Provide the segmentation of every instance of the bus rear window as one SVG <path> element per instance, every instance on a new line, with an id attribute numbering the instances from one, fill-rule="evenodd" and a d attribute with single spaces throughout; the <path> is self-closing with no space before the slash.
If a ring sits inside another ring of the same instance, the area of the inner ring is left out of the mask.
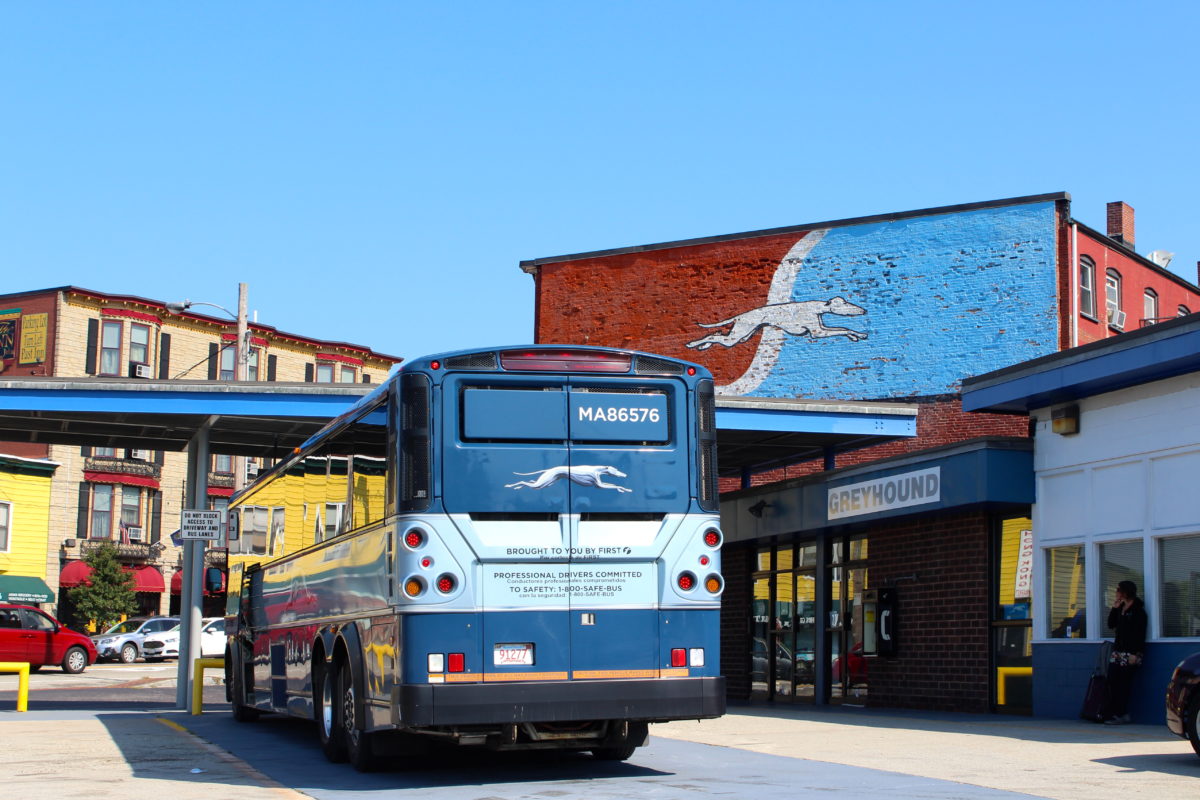
<path id="1" fill-rule="evenodd" d="M 560 389 L 551 391 L 506 389 L 468 388 L 463 392 L 463 438 L 469 440 L 502 441 L 563 441 L 567 439 L 566 396 Z"/>

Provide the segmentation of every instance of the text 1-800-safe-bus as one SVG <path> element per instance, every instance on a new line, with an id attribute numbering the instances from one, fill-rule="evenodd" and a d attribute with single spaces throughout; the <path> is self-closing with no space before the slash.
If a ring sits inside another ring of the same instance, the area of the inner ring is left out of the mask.
<path id="1" fill-rule="evenodd" d="M 590 751 L 599 758 L 624 759 L 646 740 L 647 722 L 718 717 L 726 706 L 718 656 L 721 589 L 713 382 L 702 366 L 620 349 L 535 346 L 456 353 L 415 360 L 232 499 L 230 527 L 244 536 L 277 535 L 290 525 L 307 526 L 313 546 L 247 569 L 231 581 L 228 689 L 235 716 L 243 721 L 267 710 L 315 720 L 326 756 L 365 768 L 387 740 L 419 747 L 421 736 L 500 749 L 560 748 Z"/>

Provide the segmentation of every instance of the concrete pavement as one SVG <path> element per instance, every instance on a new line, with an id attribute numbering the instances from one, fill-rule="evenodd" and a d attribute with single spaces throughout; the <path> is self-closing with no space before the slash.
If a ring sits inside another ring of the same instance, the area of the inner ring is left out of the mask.
<path id="1" fill-rule="evenodd" d="M 1107 797 L 1193 800 L 1200 796 L 1200 761 L 1186 741 L 1172 736 L 1161 726 L 1136 725 L 1111 727 L 1082 722 L 988 715 L 946 714 L 850 708 L 736 706 L 723 719 L 652 725 L 651 736 L 879 770 L 1061 800 Z M 295 800 L 307 796 L 283 786 L 188 729 L 196 719 L 166 703 L 126 712 L 107 705 L 99 710 L 69 706 L 51 701 L 73 693 L 61 690 L 71 681 L 52 680 L 30 694 L 30 712 L 15 713 L 15 682 L 0 678 L 0 796 L 36 800 L 109 796 L 132 800 Z M 173 676 L 148 674 L 117 685 L 164 689 L 173 685 Z M 206 690 L 208 714 L 227 714 L 219 685 Z M 94 681 L 117 681 L 129 673 L 90 668 Z M 322 758 L 315 746 L 304 758 Z"/>

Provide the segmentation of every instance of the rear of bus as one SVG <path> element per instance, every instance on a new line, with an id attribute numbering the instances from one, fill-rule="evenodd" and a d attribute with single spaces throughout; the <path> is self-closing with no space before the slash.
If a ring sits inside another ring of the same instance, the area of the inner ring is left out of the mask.
<path id="1" fill-rule="evenodd" d="M 724 683 L 719 670 L 720 534 L 717 511 L 712 380 L 701 366 L 615 349 L 535 347 L 459 354 L 414 361 L 400 377 L 400 544 L 397 565 L 402 590 L 402 673 L 397 710 L 403 727 L 455 732 L 462 740 L 502 747 L 576 747 L 620 759 L 643 743 L 648 721 L 715 717 L 725 712 Z"/>

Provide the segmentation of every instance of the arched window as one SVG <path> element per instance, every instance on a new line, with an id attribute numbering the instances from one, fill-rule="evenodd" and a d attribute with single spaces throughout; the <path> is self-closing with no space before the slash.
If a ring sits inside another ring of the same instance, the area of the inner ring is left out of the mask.
<path id="1" fill-rule="evenodd" d="M 1159 309 L 1158 294 L 1151 288 L 1146 288 L 1144 292 L 1143 313 L 1143 325 L 1155 324 L 1159 315 Z"/>
<path id="2" fill-rule="evenodd" d="M 1114 269 L 1107 269 L 1106 274 L 1105 290 L 1106 294 L 1106 315 L 1108 324 L 1118 328 L 1124 328 L 1124 313 L 1121 307 L 1121 285 L 1122 281 L 1120 273 Z"/>
<path id="3" fill-rule="evenodd" d="M 1081 256 L 1079 260 L 1079 295 L 1080 313 L 1095 319 L 1096 313 L 1095 282 L 1095 264 L 1089 256 Z"/>
<path id="4" fill-rule="evenodd" d="M 1191 313 L 1190 309 L 1185 305 L 1178 305 L 1177 316 L 1185 316 Z"/>

